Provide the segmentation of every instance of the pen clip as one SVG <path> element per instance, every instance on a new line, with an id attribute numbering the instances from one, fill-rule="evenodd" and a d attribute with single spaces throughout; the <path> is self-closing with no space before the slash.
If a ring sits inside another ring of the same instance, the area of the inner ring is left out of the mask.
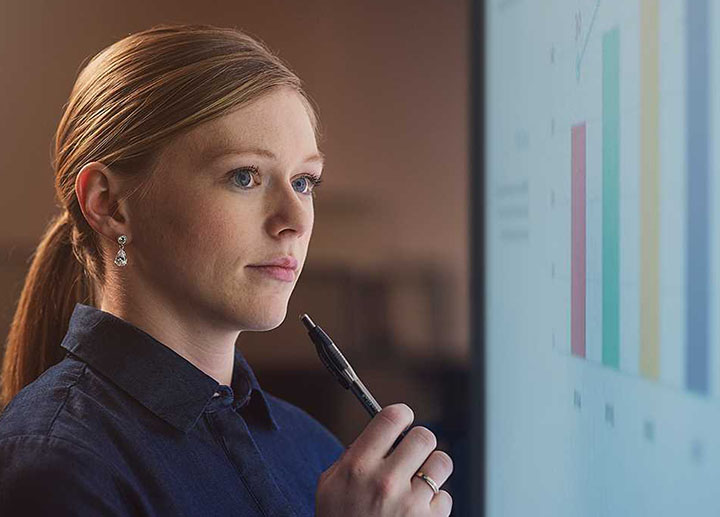
<path id="1" fill-rule="evenodd" d="M 346 376 L 336 367 L 334 363 L 331 359 L 325 345 L 322 343 L 315 342 L 317 352 L 321 360 L 325 365 L 328 370 L 337 378 L 340 383 L 345 389 L 349 389 L 351 384 Z"/>

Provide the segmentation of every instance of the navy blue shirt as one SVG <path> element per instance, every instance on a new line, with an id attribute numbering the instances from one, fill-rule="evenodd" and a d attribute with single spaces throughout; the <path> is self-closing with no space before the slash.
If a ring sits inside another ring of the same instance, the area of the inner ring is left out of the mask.
<path id="1" fill-rule="evenodd" d="M 314 516 L 316 486 L 320 474 L 334 462 L 345 449 L 339 440 L 307 412 L 262 390 L 242 354 L 236 349 L 231 386 L 222 385 L 147 333 L 112 314 L 78 303 L 71 317 L 69 329 L 61 345 L 68 351 L 65 357 L 18 393 L 0 415 L 0 515 L 105 516 Z"/>

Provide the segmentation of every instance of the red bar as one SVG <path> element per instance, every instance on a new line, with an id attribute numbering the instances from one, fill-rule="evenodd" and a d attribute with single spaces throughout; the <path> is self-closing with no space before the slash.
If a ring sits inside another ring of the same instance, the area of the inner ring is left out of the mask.
<path id="1" fill-rule="evenodd" d="M 571 232 L 571 341 L 572 356 L 586 357 L 586 344 L 585 340 L 586 332 L 586 127 L 585 122 L 572 126 L 571 161 L 571 209 L 572 213 Z"/>

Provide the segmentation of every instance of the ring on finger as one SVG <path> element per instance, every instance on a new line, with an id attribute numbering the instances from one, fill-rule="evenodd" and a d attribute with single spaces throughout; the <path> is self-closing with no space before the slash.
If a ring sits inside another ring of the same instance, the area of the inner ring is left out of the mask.
<path id="1" fill-rule="evenodd" d="M 434 494 L 438 494 L 439 490 L 439 488 L 436 482 L 429 476 L 423 472 L 418 470 L 415 474 L 415 476 L 419 477 L 425 481 L 431 488 L 433 490 Z"/>

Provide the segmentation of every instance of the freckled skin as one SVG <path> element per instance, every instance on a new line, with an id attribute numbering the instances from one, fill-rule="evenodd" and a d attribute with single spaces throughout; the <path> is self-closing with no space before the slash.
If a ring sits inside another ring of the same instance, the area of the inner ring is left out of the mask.
<path id="1" fill-rule="evenodd" d="M 297 93 L 286 89 L 277 89 L 230 114 L 196 127 L 169 143 L 163 152 L 148 195 L 136 202 L 132 209 L 133 240 L 126 250 L 138 279 L 134 287 L 148 292 L 148 299 L 159 300 L 185 321 L 199 320 L 217 329 L 236 330 L 269 330 L 280 325 L 286 316 L 288 300 L 304 264 L 314 222 L 313 196 L 303 192 L 311 189 L 311 185 L 293 184 L 302 174 L 322 172 L 321 163 L 305 162 L 307 156 L 317 153 L 315 137 L 308 114 Z M 250 270 L 245 266 L 288 253 L 298 259 L 298 270 L 294 282 L 282 282 Z M 278 160 L 254 155 L 228 155 L 212 160 L 202 156 L 220 141 L 233 148 L 261 147 L 274 152 Z M 254 165 L 259 168 L 261 180 L 253 180 L 251 190 L 242 190 L 237 184 L 248 185 L 247 179 L 233 181 L 230 170 Z"/>

